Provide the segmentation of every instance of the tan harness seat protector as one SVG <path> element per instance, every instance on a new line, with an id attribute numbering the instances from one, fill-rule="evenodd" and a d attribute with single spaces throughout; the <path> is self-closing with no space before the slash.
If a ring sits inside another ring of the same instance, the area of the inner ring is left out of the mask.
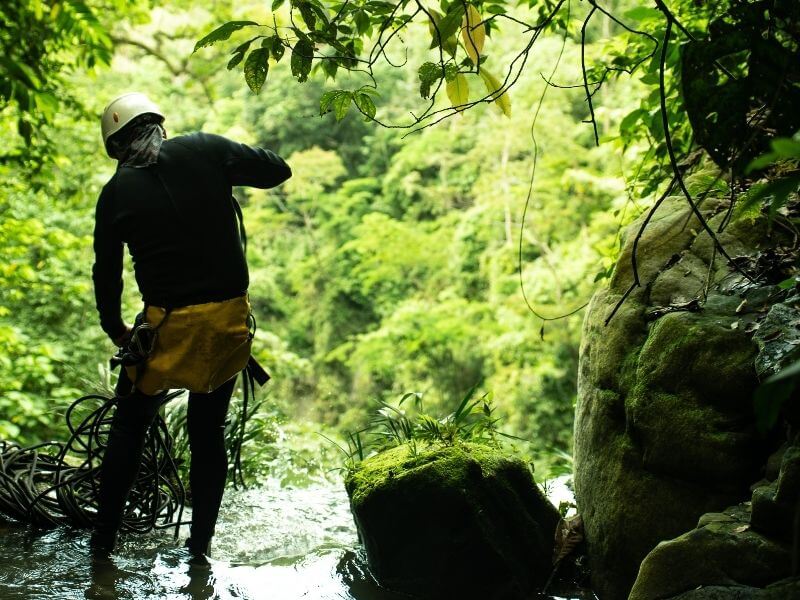
<path id="1" fill-rule="evenodd" d="M 144 320 L 157 330 L 157 337 L 153 351 L 143 365 L 126 367 L 128 374 L 138 390 L 147 395 L 153 395 L 162 390 L 184 388 L 192 392 L 205 393 L 213 391 L 246 367 L 251 353 L 252 337 L 248 324 L 250 305 L 248 295 L 232 299 L 177 308 L 168 311 L 163 307 L 147 306 Z"/>

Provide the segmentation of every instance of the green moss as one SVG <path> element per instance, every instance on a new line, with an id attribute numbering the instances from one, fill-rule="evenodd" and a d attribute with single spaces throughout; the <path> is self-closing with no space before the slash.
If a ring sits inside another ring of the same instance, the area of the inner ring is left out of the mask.
<path id="1" fill-rule="evenodd" d="M 500 450 L 486 445 L 462 442 L 450 446 L 436 445 L 420 449 L 418 444 L 416 453 L 412 453 L 409 444 L 404 444 L 368 458 L 357 465 L 346 477 L 345 485 L 354 508 L 360 505 L 374 490 L 391 488 L 402 485 L 404 480 L 410 477 L 424 477 L 441 487 L 462 487 L 468 472 L 469 465 L 477 466 L 486 475 L 493 474 L 502 466 L 506 466 L 511 462 L 524 463 L 528 469 L 532 469 L 529 463 L 510 457 Z"/>
<path id="2" fill-rule="evenodd" d="M 530 464 L 495 447 L 467 442 L 452 445 L 439 444 L 413 450 L 407 444 L 380 453 L 361 462 L 348 475 L 345 481 L 355 522 L 373 575 L 385 587 L 424 598 L 463 597 L 492 597 L 500 590 L 506 590 L 500 596 L 511 598 L 526 597 L 546 580 L 552 569 L 553 535 L 559 519 L 558 511 L 544 496 L 535 483 Z"/>

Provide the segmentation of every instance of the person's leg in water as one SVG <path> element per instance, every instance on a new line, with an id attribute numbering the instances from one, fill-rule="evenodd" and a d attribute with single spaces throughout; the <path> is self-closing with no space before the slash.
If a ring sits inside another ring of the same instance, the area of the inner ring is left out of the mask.
<path id="1" fill-rule="evenodd" d="M 118 400 L 100 471 L 100 479 L 98 495 L 98 509 L 94 531 L 89 545 L 95 550 L 103 552 L 111 552 L 114 548 L 123 517 L 125 504 L 139 471 L 147 432 L 154 420 L 165 394 L 149 396 L 135 390 L 132 394 Z"/>
<path id="2" fill-rule="evenodd" d="M 208 554 L 208 549 L 215 527 L 227 477 L 228 459 L 225 446 L 224 431 L 227 412 L 236 381 L 236 376 L 209 394 L 193 393 L 189 394 L 187 421 L 191 456 L 190 473 L 190 484 L 192 500 L 192 518 L 191 535 L 186 545 L 194 556 Z"/>

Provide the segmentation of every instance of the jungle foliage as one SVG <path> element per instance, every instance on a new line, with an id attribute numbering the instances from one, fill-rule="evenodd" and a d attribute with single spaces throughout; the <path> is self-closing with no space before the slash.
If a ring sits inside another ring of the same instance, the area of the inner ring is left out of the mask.
<path id="1" fill-rule="evenodd" d="M 250 237 L 251 296 L 259 324 L 258 356 L 273 372 L 272 390 L 261 410 L 277 421 L 298 417 L 351 433 L 369 424 L 375 403 L 423 392 L 431 414 L 447 414 L 476 382 L 483 381 L 508 433 L 528 438 L 542 457 L 570 449 L 581 312 L 595 285 L 611 274 L 622 227 L 676 189 L 697 203 L 707 194 L 727 195 L 741 209 L 768 207 L 784 221 L 797 188 L 797 137 L 797 4 L 786 0 L 656 1 L 651 7 L 632 0 L 580 3 L 568 0 L 403 2 L 294 0 L 265 3 L 174 2 L 158 8 L 143 0 L 13 0 L 2 5 L 0 80 L 0 176 L 4 179 L 0 204 L 0 436 L 27 442 L 55 435 L 68 402 L 107 374 L 103 366 L 112 349 L 97 327 L 90 279 L 93 208 L 100 188 L 115 166 L 102 152 L 97 118 L 107 100 L 127 90 L 145 91 L 166 109 L 169 135 L 201 129 L 271 148 L 287 158 L 296 176 L 275 191 L 239 190 Z M 140 304 L 132 277 L 127 277 L 125 302 L 129 319 Z"/>

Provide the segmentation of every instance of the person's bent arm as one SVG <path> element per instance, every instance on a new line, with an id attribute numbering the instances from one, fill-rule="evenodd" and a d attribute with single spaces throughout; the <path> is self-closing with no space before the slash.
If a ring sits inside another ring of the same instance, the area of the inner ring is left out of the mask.
<path id="1" fill-rule="evenodd" d="M 102 329 L 115 343 L 124 337 L 128 329 L 121 316 L 121 298 L 123 287 L 122 275 L 123 261 L 123 243 L 116 235 L 110 216 L 110 194 L 104 189 L 97 204 L 94 234 L 94 244 L 95 260 L 92 271 L 96 303 Z"/>
<path id="2" fill-rule="evenodd" d="M 274 187 L 282 183 L 291 177 L 292 173 L 290 168 L 282 158 L 270 150 L 239 143 L 217 135 L 203 133 L 202 136 L 210 151 L 221 164 L 232 186 L 246 186 L 264 189 Z"/>

